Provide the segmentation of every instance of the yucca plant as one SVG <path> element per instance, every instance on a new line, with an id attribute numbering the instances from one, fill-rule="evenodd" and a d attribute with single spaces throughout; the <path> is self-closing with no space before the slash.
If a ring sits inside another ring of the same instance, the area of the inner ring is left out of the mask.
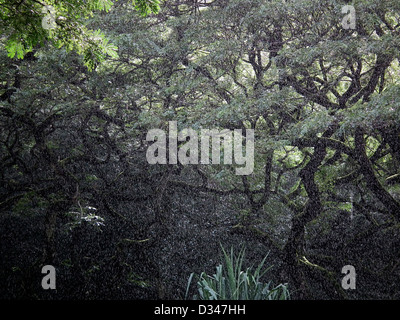
<path id="1" fill-rule="evenodd" d="M 221 246 L 224 258 L 224 264 L 219 264 L 216 268 L 216 273 L 210 276 L 204 272 L 201 273 L 197 282 L 198 294 L 193 297 L 194 299 L 209 300 L 286 300 L 290 298 L 287 284 L 280 284 L 274 287 L 271 281 L 265 283 L 260 280 L 271 267 L 263 269 L 267 256 L 260 263 L 254 271 L 252 267 L 242 270 L 245 254 L 244 246 L 236 257 L 232 247 L 229 255 Z M 189 289 L 195 274 L 192 273 L 189 278 L 186 293 L 186 298 L 188 297 Z"/>

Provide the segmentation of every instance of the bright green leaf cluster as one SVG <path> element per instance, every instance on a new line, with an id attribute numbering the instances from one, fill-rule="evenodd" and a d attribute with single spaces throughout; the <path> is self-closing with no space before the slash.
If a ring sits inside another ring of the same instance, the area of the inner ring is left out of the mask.
<path id="1" fill-rule="evenodd" d="M 85 65 L 91 70 L 98 64 L 104 61 L 107 56 L 114 58 L 118 57 L 116 46 L 111 44 L 99 30 L 94 32 L 86 27 L 85 19 L 92 17 L 94 12 L 99 10 L 108 12 L 113 7 L 113 0 L 93 0 L 85 1 L 77 0 L 57 1 L 49 0 L 43 1 L 27 0 L 18 2 L 6 0 L 0 0 L 0 16 L 1 20 L 0 29 L 4 36 L 2 40 L 10 58 L 22 59 L 26 53 L 30 52 L 36 47 L 48 42 L 57 47 L 64 47 L 69 51 L 74 51 L 84 56 Z M 141 15 L 145 16 L 159 11 L 159 0 L 134 0 L 133 4 Z M 46 23 L 51 27 L 46 28 Z"/>

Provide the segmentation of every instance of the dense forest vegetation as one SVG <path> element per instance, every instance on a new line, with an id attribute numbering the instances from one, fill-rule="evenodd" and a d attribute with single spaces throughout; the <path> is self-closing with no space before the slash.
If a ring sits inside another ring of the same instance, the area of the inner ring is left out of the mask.
<path id="1" fill-rule="evenodd" d="M 236 253 L 245 251 L 243 270 L 262 261 L 270 268 L 262 278 L 262 282 L 287 286 L 291 299 L 400 299 L 400 2 L 396 0 L 321 0 L 179 0 L 153 1 L 111 0 L 70 1 L 0 0 L 0 251 L 0 299 L 184 299 L 197 294 L 196 280 L 202 272 L 212 275 L 232 247 Z M 236 175 L 237 163 L 185 164 L 180 163 L 152 164 L 145 157 L 152 142 L 145 138 L 151 129 L 169 130 L 170 122 L 176 122 L 179 130 L 189 127 L 197 133 L 202 129 L 254 130 L 254 168 L 251 174 Z M 41 285 L 43 265 L 52 265 L 56 268 L 57 290 L 44 290 Z M 352 265 L 356 272 L 356 289 L 342 288 L 342 267 Z M 348 3 L 355 7 L 355 25 L 346 25 L 346 14 L 342 10 Z M 43 20 L 48 15 L 55 19 L 47 27 Z M 42 10 L 47 3 L 54 11 Z M 188 279 L 193 279 L 187 293 Z"/>

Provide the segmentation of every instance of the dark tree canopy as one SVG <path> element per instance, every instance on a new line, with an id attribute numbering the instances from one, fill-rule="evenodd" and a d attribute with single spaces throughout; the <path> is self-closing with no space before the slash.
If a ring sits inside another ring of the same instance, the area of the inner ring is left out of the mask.
<path id="1" fill-rule="evenodd" d="M 221 261 L 220 244 L 225 248 L 246 246 L 248 264 L 258 263 L 269 252 L 267 263 L 275 266 L 264 276 L 275 283 L 287 283 L 292 299 L 398 299 L 400 275 L 400 83 L 399 79 L 400 1 L 354 1 L 356 28 L 344 28 L 342 8 L 349 1 L 283 0 L 186 0 L 160 2 L 160 11 L 157 1 L 30 1 L 1 1 L 0 102 L 0 251 L 0 296 L 5 298 L 92 299 L 183 299 L 190 273 L 212 272 Z M 169 121 L 177 121 L 178 129 L 191 128 L 200 134 L 200 129 L 255 129 L 254 171 L 249 175 L 235 175 L 235 165 L 215 164 L 211 165 L 149 164 L 145 156 L 151 142 L 145 141 L 148 130 L 157 128 L 168 132 Z M 58 297 L 40 287 L 40 267 L 46 264 L 58 266 Z M 357 290 L 345 290 L 341 285 L 342 267 L 352 265 L 357 272 Z M 57 29 L 43 29 L 43 4 L 54 6 Z"/>

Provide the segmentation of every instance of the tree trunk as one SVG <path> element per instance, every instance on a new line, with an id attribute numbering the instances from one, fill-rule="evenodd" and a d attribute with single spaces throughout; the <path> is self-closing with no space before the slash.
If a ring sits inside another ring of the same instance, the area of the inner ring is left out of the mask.
<path id="1" fill-rule="evenodd" d="M 364 132 L 362 128 L 358 127 L 356 130 L 355 139 L 355 148 L 358 159 L 357 159 L 360 165 L 360 170 L 364 177 L 367 186 L 382 203 L 393 216 L 399 222 L 400 214 L 400 205 L 381 184 L 378 179 L 375 175 L 373 168 L 369 160 L 365 150 L 366 149 L 364 136 Z"/>

